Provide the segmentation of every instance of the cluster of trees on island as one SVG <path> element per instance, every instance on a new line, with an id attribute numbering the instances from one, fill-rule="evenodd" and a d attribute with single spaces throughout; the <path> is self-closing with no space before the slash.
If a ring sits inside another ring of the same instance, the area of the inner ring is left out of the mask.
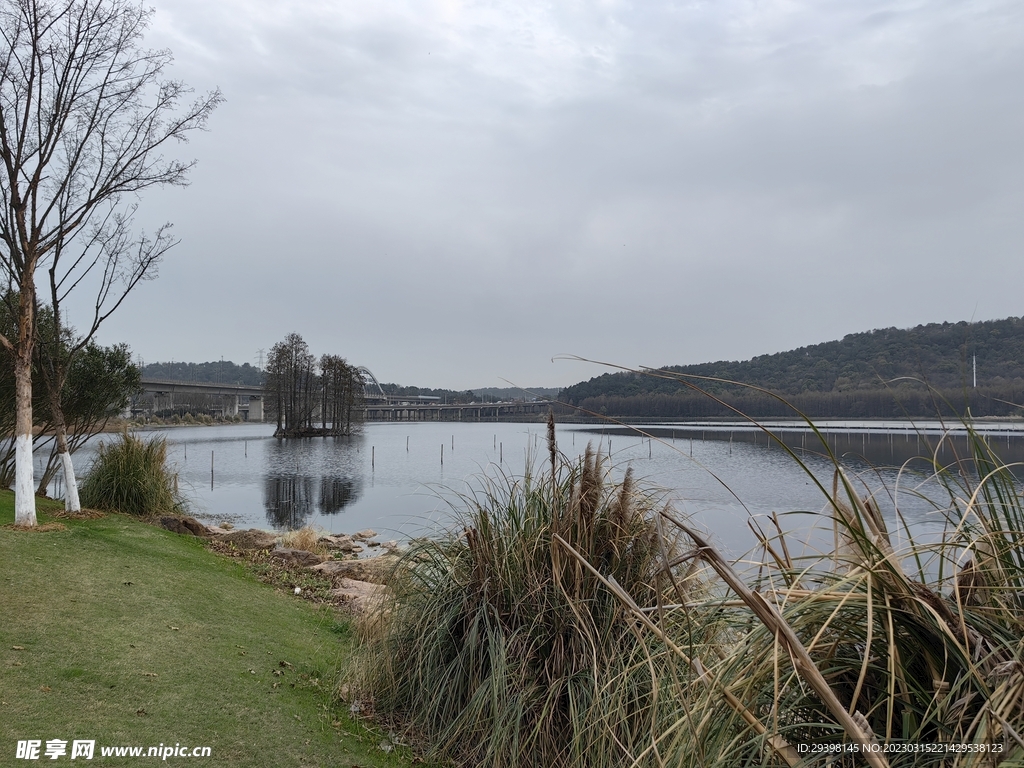
<path id="1" fill-rule="evenodd" d="M 742 382 L 782 396 L 803 413 L 813 417 L 863 418 L 924 417 L 964 415 L 969 407 L 972 416 L 1018 416 L 1024 409 L 1024 318 L 1009 318 L 995 321 L 930 324 L 904 330 L 892 328 L 852 334 L 838 340 L 741 361 L 723 361 L 685 366 L 669 366 L 647 374 L 628 372 L 606 374 L 561 390 L 559 400 L 601 415 L 637 417 L 680 418 L 720 417 L 734 415 L 731 407 L 756 418 L 794 415 L 792 409 L 767 394 L 729 383 Z M 704 393 L 681 383 L 684 378 Z"/>
<path id="2" fill-rule="evenodd" d="M 276 437 L 298 437 L 328 435 L 334 436 L 351 434 L 354 424 L 360 420 L 364 381 L 360 370 L 338 355 L 324 354 L 318 359 L 311 353 L 307 344 L 298 333 L 292 333 L 272 347 L 267 362 L 264 387 L 264 406 L 269 415 L 276 418 Z"/>

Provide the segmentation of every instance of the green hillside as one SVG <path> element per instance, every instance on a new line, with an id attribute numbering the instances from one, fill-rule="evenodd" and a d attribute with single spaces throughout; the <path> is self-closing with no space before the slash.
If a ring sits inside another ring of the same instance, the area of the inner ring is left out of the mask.
<path id="1" fill-rule="evenodd" d="M 263 382 L 263 372 L 258 368 L 247 363 L 238 365 L 230 361 L 216 361 L 212 362 L 196 363 L 181 362 L 151 363 L 143 366 L 143 378 L 150 380 L 226 384 L 250 386 L 261 386 Z"/>
<path id="2" fill-rule="evenodd" d="M 742 361 L 721 361 L 696 365 L 667 367 L 661 370 L 696 377 L 710 377 L 751 384 L 782 395 L 808 415 L 847 417 L 933 416 L 937 413 L 961 413 L 969 406 L 973 415 L 1014 415 L 1024 403 L 1024 317 L 999 320 L 921 325 L 911 329 L 890 328 L 848 335 L 842 339 Z M 625 372 L 606 374 L 561 390 L 561 401 L 607 415 L 666 417 L 729 416 L 730 410 L 675 380 Z M 788 415 L 787 409 L 766 396 L 723 383 L 690 380 L 753 416 Z M 973 385 L 973 365 L 976 357 L 977 389 Z"/>

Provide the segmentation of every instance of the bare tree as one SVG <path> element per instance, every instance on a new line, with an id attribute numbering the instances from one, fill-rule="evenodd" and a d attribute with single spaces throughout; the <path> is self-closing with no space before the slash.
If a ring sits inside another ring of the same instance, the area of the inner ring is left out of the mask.
<path id="1" fill-rule="evenodd" d="M 345 359 L 337 355 L 325 354 L 320 358 L 322 424 L 323 434 L 336 435 L 348 435 L 351 431 L 352 409 L 357 397 L 356 388 L 362 389 L 362 382 L 359 378 L 357 369 L 347 363 Z"/>
<path id="2" fill-rule="evenodd" d="M 64 410 L 62 393 L 75 360 L 90 344 L 103 321 L 119 307 L 132 289 L 141 281 L 155 276 L 156 266 L 166 251 L 176 243 L 169 236 L 170 224 L 161 226 L 151 239 L 144 232 L 136 236 L 131 225 L 136 206 L 132 205 L 127 212 L 108 206 L 105 217 L 93 225 L 88 233 L 74 242 L 70 253 L 62 246 L 55 247 L 48 258 L 51 322 L 37 325 L 37 339 L 41 348 L 40 369 L 46 382 L 54 436 L 54 449 L 64 475 L 65 507 L 70 512 L 80 511 L 77 483 L 68 440 L 68 421 Z M 76 290 L 91 289 L 93 298 L 91 313 L 85 333 L 77 334 L 66 322 L 65 299 Z"/>
<path id="3" fill-rule="evenodd" d="M 313 416 L 318 409 L 320 392 L 316 374 L 316 359 L 310 352 L 308 346 L 299 334 L 291 333 L 282 341 L 273 346 L 268 356 L 265 388 L 268 400 L 276 412 L 277 424 L 276 436 L 293 436 L 307 434 L 312 430 Z"/>
<path id="4" fill-rule="evenodd" d="M 170 243 L 165 228 L 152 237 L 130 235 L 134 206 L 125 199 L 155 185 L 184 185 L 194 162 L 164 157 L 165 146 L 203 127 L 222 97 L 218 90 L 186 103 L 192 91 L 179 81 L 162 79 L 171 52 L 146 50 L 140 46 L 152 12 L 127 0 L 0 0 L 0 204 L 0 266 L 9 288 L 18 291 L 17 336 L 0 335 L 0 345 L 13 355 L 16 384 L 16 524 L 36 524 L 32 465 L 32 358 L 36 339 L 37 269 L 51 270 L 51 302 L 57 294 L 61 301 L 89 278 L 99 276 L 98 301 L 91 332 L 151 270 Z"/>

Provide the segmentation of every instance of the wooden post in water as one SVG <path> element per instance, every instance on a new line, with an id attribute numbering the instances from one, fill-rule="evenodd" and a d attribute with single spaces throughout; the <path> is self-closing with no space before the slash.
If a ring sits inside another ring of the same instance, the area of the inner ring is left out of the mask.
<path id="1" fill-rule="evenodd" d="M 499 442 L 499 463 L 503 463 L 503 444 Z"/>
<path id="2" fill-rule="evenodd" d="M 248 440 L 244 441 L 244 454 L 247 459 L 247 441 Z"/>
<path id="3" fill-rule="evenodd" d="M 371 469 L 372 471 L 375 467 L 375 446 L 371 446 Z"/>
<path id="4" fill-rule="evenodd" d="M 406 444 L 407 452 L 409 452 L 409 437 L 407 434 L 407 440 Z"/>
<path id="5" fill-rule="evenodd" d="M 214 478 L 214 452 L 215 451 L 211 450 L 211 490 L 213 490 Z"/>
<path id="6" fill-rule="evenodd" d="M 443 442 L 440 446 L 440 462 L 443 467 L 443 459 L 444 445 Z"/>

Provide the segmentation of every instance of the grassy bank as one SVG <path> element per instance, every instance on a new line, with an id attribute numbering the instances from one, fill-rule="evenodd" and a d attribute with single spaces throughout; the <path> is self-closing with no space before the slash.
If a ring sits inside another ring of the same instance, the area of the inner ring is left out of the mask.
<path id="1" fill-rule="evenodd" d="M 205 550 L 203 543 L 116 515 L 91 520 L 63 521 L 64 529 L 33 533 L 0 528 L 0 615 L 0 764 L 13 764 L 18 739 L 96 739 L 96 759 L 111 764 L 132 763 L 130 758 L 100 760 L 100 746 L 176 744 L 210 746 L 213 756 L 203 764 L 250 766 L 396 766 L 409 764 L 409 758 L 381 750 L 381 738 L 330 705 L 328 693 L 350 648 L 350 627 L 329 609 L 318 609 L 257 582 L 242 566 Z M 13 523 L 13 494 L 0 490 L 0 526 Z M 45 524 L 60 507 L 40 501 L 40 521 Z"/>

